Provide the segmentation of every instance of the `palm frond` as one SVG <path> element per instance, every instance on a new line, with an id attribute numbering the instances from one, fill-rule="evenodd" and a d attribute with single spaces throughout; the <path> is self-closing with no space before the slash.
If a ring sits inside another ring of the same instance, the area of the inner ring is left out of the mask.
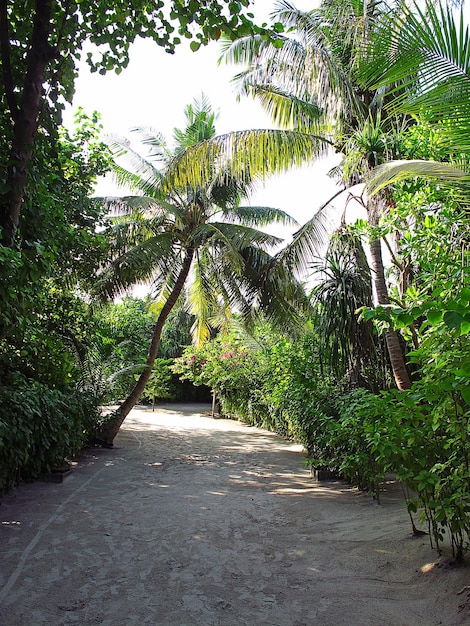
<path id="1" fill-rule="evenodd" d="M 146 158 L 145 158 L 131 147 L 130 142 L 126 139 L 114 137 L 109 137 L 106 142 L 112 153 L 114 161 L 112 169 L 115 179 L 120 186 L 127 187 L 132 191 L 150 196 L 157 196 L 159 192 L 162 177 L 162 173 Z"/>
<path id="2" fill-rule="evenodd" d="M 255 191 L 258 181 L 258 177 L 248 176 L 243 180 L 235 177 L 229 172 L 221 168 L 215 169 L 214 167 L 213 177 L 207 188 L 207 196 L 218 207 L 225 211 L 235 207 L 239 204 L 242 198 L 247 198 Z"/>
<path id="3" fill-rule="evenodd" d="M 233 274 L 238 276 L 243 273 L 243 264 L 237 244 L 243 238 L 243 234 L 238 236 L 238 241 L 236 241 L 236 236 L 232 230 L 223 228 L 227 224 L 214 223 L 210 223 L 200 224 L 193 232 L 191 236 L 190 243 L 196 250 L 204 247 L 211 250 L 211 257 L 217 257 L 221 263 L 226 263 L 232 268 Z"/>
<path id="4" fill-rule="evenodd" d="M 116 371 L 109 375 L 106 379 L 107 382 L 113 382 L 120 377 L 129 374 L 140 374 L 143 370 L 147 368 L 147 366 L 144 362 L 143 364 L 135 364 L 127 366 Z"/>
<path id="5" fill-rule="evenodd" d="M 205 250 L 201 250 L 196 252 L 196 261 L 193 268 L 192 280 L 188 292 L 189 312 L 195 316 L 195 320 L 191 330 L 194 346 L 199 347 L 210 338 L 211 331 L 210 318 L 215 305 L 216 296 L 211 278 L 211 273 L 207 274 L 208 264 L 210 267 L 209 258 Z"/>
<path id="6" fill-rule="evenodd" d="M 240 254 L 238 260 L 240 266 L 243 270 L 235 271 L 229 256 L 222 254 L 218 254 L 217 250 L 211 249 L 204 250 L 204 264 L 203 269 L 207 277 L 205 298 L 211 302 L 211 310 L 212 314 L 221 307 L 239 311 L 243 314 L 243 312 L 248 312 L 250 316 L 252 304 L 247 297 L 245 286 L 245 273 L 246 271 L 244 257 Z M 209 324 L 211 320 L 207 320 Z"/>
<path id="7" fill-rule="evenodd" d="M 219 250 L 231 248 L 235 250 L 243 249 L 250 246 L 255 246 L 264 250 L 276 248 L 283 242 L 282 238 L 278 237 L 244 224 L 238 224 L 231 222 L 218 222 L 212 221 L 199 229 L 195 233 L 194 238 L 197 242 L 200 232 L 204 232 L 204 237 L 210 237 L 210 243 L 211 247 L 217 247 Z"/>
<path id="8" fill-rule="evenodd" d="M 372 87 L 391 86 L 394 97 L 390 104 L 393 108 L 409 112 L 419 112 L 423 107 L 437 119 L 444 119 L 450 112 L 454 118 L 463 115 L 468 119 L 468 102 L 470 94 L 470 35 L 462 11 L 459 19 L 455 20 L 455 13 L 449 5 L 437 5 L 428 1 L 423 8 L 417 4 L 408 5 L 402 4 L 399 12 L 390 12 L 377 27 L 368 49 L 369 63 L 364 65 L 359 74 L 361 80 Z"/>
<path id="9" fill-rule="evenodd" d="M 106 208 L 109 215 L 112 216 L 126 216 L 147 215 L 154 214 L 160 211 L 161 207 L 155 198 L 144 196 L 109 196 L 105 197 L 95 197 L 94 200 L 98 202 Z"/>
<path id="10" fill-rule="evenodd" d="M 230 64 L 244 65 L 249 67 L 249 72 L 255 72 L 257 68 L 261 73 L 266 71 L 259 62 L 260 57 L 266 57 L 270 58 L 275 56 L 275 50 L 283 50 L 286 59 L 288 54 L 292 64 L 292 55 L 296 52 L 303 57 L 303 47 L 297 42 L 293 41 L 281 34 L 276 38 L 267 41 L 260 36 L 249 36 L 240 38 L 234 41 L 224 39 L 221 46 L 222 54 L 218 61 L 219 64 L 223 62 Z M 287 46 L 285 50 L 283 46 Z M 266 76 L 270 74 L 262 74 Z"/>
<path id="11" fill-rule="evenodd" d="M 290 243 L 276 255 L 277 262 L 287 267 L 301 275 L 306 275 L 312 259 L 322 254 L 329 240 L 329 232 L 331 232 L 331 222 L 327 212 L 331 209 L 331 201 L 344 191 L 341 190 L 321 206 L 315 213 L 312 218 L 305 223 L 299 230 L 295 232 Z"/>
<path id="12" fill-rule="evenodd" d="M 278 39 L 283 45 L 246 38 L 225 48 L 224 59 L 228 62 L 245 65 L 246 69 L 238 74 L 233 80 L 240 95 L 252 95 L 261 99 L 265 106 L 273 107 L 273 102 L 269 104 L 260 86 L 278 93 L 278 101 L 281 102 L 281 94 L 290 94 L 292 100 L 299 99 L 296 105 L 299 110 L 301 102 L 314 103 L 330 126 L 335 126 L 340 131 L 341 125 L 355 119 L 361 119 L 366 111 L 361 99 L 361 94 L 354 82 L 351 72 L 354 62 L 350 59 L 357 46 L 355 42 L 364 37 L 365 27 L 352 3 L 344 3 L 344 19 L 328 11 L 327 3 L 323 3 L 320 8 L 305 12 L 298 10 L 288 2 L 280 2 L 273 17 L 284 25 L 288 33 Z M 283 114 L 279 108 L 279 123 L 291 121 L 285 108 Z M 304 108 L 303 117 L 307 120 L 307 113 L 311 115 L 313 108 L 309 111 Z"/>
<path id="13" fill-rule="evenodd" d="M 156 236 L 146 238 L 142 241 L 133 241 L 126 240 L 126 246 L 119 242 L 115 249 L 120 251 L 99 274 L 94 293 L 99 298 L 113 298 L 124 293 L 136 283 L 145 283 L 155 279 L 155 275 L 164 276 L 166 281 L 172 275 L 176 275 L 180 260 L 179 256 L 175 251 L 175 242 L 173 233 L 164 232 Z"/>
<path id="14" fill-rule="evenodd" d="M 273 123 L 282 128 L 290 128 L 318 134 L 323 129 L 320 123 L 322 111 L 316 102 L 305 99 L 307 95 L 302 98 L 296 96 L 279 88 L 268 85 L 253 85 L 253 94 L 260 102 L 262 106 L 271 116 Z"/>
<path id="15" fill-rule="evenodd" d="M 107 263 L 111 262 L 123 254 L 134 246 L 139 244 L 149 238 L 153 233 L 149 221 L 143 218 L 140 214 L 115 217 L 111 219 L 111 224 L 104 232 L 108 242 L 109 250 L 107 256 Z"/>
<path id="16" fill-rule="evenodd" d="M 131 128 L 131 132 L 137 133 L 139 137 L 139 141 L 142 145 L 149 146 L 150 150 L 148 157 L 152 163 L 161 161 L 164 164 L 171 159 L 172 153 L 168 146 L 165 138 L 162 133 L 150 127 L 138 126 Z"/>
<path id="17" fill-rule="evenodd" d="M 174 139 L 176 143 L 176 152 L 183 151 L 189 147 L 206 140 L 215 135 L 215 122 L 217 115 L 213 110 L 208 98 L 202 93 L 200 99 L 196 99 L 193 104 L 187 105 L 185 109 L 186 125 L 184 129 L 174 129 Z"/>
<path id="18" fill-rule="evenodd" d="M 470 200 L 470 174 L 448 163 L 419 160 L 402 161 L 389 162 L 374 169 L 366 182 L 366 190 L 369 195 L 374 195 L 382 189 L 387 186 L 403 180 L 419 177 L 439 181 L 441 185 L 446 185 L 452 188 L 468 199 Z"/>
<path id="19" fill-rule="evenodd" d="M 258 228 L 262 228 L 274 224 L 279 224 L 285 226 L 298 226 L 297 221 L 284 211 L 276 208 L 263 206 L 238 206 L 224 212 L 224 217 L 228 220 L 249 226 L 253 226 Z"/>
<path id="20" fill-rule="evenodd" d="M 296 280 L 289 268 L 278 262 L 278 258 L 260 254 L 258 250 L 251 248 L 246 251 L 246 260 L 254 271 L 254 275 L 247 273 L 251 281 L 247 292 L 256 300 L 258 310 L 266 319 L 280 328 L 293 330 L 301 325 L 302 316 L 308 305 L 303 285 Z"/>
<path id="21" fill-rule="evenodd" d="M 166 187 L 205 184 L 212 179 L 214 164 L 231 176 L 244 180 L 257 176 L 264 178 L 311 161 L 324 154 L 333 143 L 327 139 L 316 135 L 293 131 L 267 130 L 240 131 L 219 136 L 195 146 L 176 156 L 168 170 L 165 183 Z"/>

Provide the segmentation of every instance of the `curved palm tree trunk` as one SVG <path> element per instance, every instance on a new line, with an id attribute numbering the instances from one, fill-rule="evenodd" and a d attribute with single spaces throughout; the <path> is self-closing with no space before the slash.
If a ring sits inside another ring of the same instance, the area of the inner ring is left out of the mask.
<path id="1" fill-rule="evenodd" d="M 389 330 L 385 334 L 386 343 L 393 372 L 397 387 L 401 390 L 410 389 L 412 383 L 406 366 L 404 357 L 397 332 L 393 330 Z M 373 237 L 370 242 L 370 250 L 372 263 L 373 277 L 377 300 L 379 305 L 386 305 L 390 304 L 385 276 L 380 237 Z M 381 205 L 384 201 L 380 193 L 369 200 L 368 207 L 368 219 L 370 226 L 374 227 L 378 226 Z"/>
<path id="2" fill-rule="evenodd" d="M 188 249 L 180 272 L 172 290 L 160 313 L 154 328 L 153 334 L 148 356 L 146 362 L 146 367 L 140 376 L 136 384 L 129 395 L 104 425 L 101 431 L 99 438 L 102 442 L 111 445 L 121 426 L 127 416 L 140 398 L 150 377 L 153 365 L 155 361 L 160 343 L 161 335 L 164 325 L 169 315 L 177 301 L 182 291 L 189 273 L 194 253 L 194 249 Z"/>

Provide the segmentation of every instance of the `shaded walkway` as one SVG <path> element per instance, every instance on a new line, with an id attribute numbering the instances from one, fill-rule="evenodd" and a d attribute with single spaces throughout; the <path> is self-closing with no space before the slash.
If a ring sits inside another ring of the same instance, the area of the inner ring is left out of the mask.
<path id="1" fill-rule="evenodd" d="M 407 513 L 396 490 L 385 494 L 382 505 L 340 483 L 315 484 L 304 464 L 300 449 L 272 434 L 231 421 L 200 416 L 201 405 L 150 410 L 135 409 L 128 418 L 113 450 L 90 450 L 79 461 L 71 476 L 60 485 L 40 482 L 22 486 L 4 499 L 0 507 L 0 625 L 5 626 L 78 625 L 247 626 L 430 626 L 470 623 L 469 594 L 456 595 L 465 583 L 465 571 L 433 567 L 425 574 L 420 568 L 437 557 L 426 539 L 410 539 Z"/>

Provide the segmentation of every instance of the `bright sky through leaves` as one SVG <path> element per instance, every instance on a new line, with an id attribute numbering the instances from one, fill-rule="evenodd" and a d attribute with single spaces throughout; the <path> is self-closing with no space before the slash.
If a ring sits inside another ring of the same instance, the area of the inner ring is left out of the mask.
<path id="1" fill-rule="evenodd" d="M 129 135 L 129 130 L 135 126 L 151 126 L 159 130 L 170 140 L 175 127 L 185 126 L 184 107 L 203 93 L 207 96 L 215 110 L 220 111 L 216 126 L 218 134 L 236 130 L 272 127 L 271 121 L 258 103 L 245 97 L 237 103 L 234 87 L 229 82 L 240 68 L 230 65 L 216 65 L 221 49 L 216 42 L 193 53 L 184 42 L 172 56 L 148 40 L 139 40 L 131 50 L 131 60 L 128 68 L 119 75 L 111 74 L 104 76 L 90 73 L 84 64 L 78 80 L 73 109 L 80 105 L 88 112 L 95 110 L 100 111 L 105 132 L 110 134 Z M 335 192 L 335 184 L 325 176 L 332 163 L 325 160 L 307 169 L 269 180 L 252 199 L 252 203 L 273 206 L 287 211 L 301 223 L 305 222 L 322 202 Z M 260 21 L 267 20 L 273 3 L 265 0 L 258 0 L 257 13 Z M 108 180 L 100 182 L 96 192 L 100 195 L 118 194 L 116 187 Z M 315 5 L 309 0 L 300 0 L 295 3 L 298 8 L 307 9 Z M 71 124 L 71 112 L 67 113 L 66 123 Z"/>

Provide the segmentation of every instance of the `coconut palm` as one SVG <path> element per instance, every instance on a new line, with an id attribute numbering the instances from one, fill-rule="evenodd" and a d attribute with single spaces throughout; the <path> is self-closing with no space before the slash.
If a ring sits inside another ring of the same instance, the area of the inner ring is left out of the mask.
<path id="1" fill-rule="evenodd" d="M 370 192 L 376 192 L 388 185 L 407 178 L 419 176 L 439 181 L 461 191 L 464 198 L 469 200 L 470 112 L 470 35 L 462 8 L 458 14 L 453 6 L 428 1 L 424 5 L 412 4 L 402 4 L 399 11 L 391 12 L 376 26 L 368 44 L 365 60 L 357 77 L 366 88 L 389 89 L 393 96 L 388 105 L 389 110 L 419 116 L 424 112 L 428 122 L 439 124 L 440 143 L 448 149 L 447 162 L 442 163 L 422 160 L 388 162 L 376 169 L 368 182 Z M 396 84 L 401 84 L 401 91 L 397 92 Z"/>
<path id="2" fill-rule="evenodd" d="M 206 142 L 214 133 L 214 116 L 208 102 L 204 99 L 186 109 L 187 125 L 184 130 L 175 132 L 176 150 L 171 152 L 160 135 L 141 129 L 140 135 L 150 154 L 143 156 L 127 142 L 115 140 L 110 144 L 120 162 L 114 166 L 118 180 L 140 194 L 104 200 L 115 213 L 114 226 L 109 234 L 112 244 L 109 262 L 100 274 L 96 291 L 111 298 L 140 282 L 148 282 L 158 300 L 160 308 L 145 366 L 134 388 L 102 430 L 102 438 L 108 445 L 112 442 L 126 416 L 138 400 L 149 378 L 157 353 L 164 323 L 187 286 L 191 312 L 197 316 L 196 338 L 199 343 L 208 337 L 211 315 L 223 308 L 237 309 L 247 325 L 251 322 L 256 310 L 264 313 L 275 322 L 285 324 L 297 319 L 299 310 L 305 299 L 304 291 L 285 268 L 272 265 L 272 251 L 282 240 L 258 229 L 273 223 L 292 224 L 293 220 L 282 211 L 266 207 L 243 207 L 239 201 L 255 183 L 255 178 L 235 179 L 214 160 L 210 166 L 210 175 L 199 184 L 174 185 L 169 183 L 168 176 L 175 158 L 182 158 L 191 146 Z"/>
<path id="3" fill-rule="evenodd" d="M 273 18 L 283 24 L 289 35 L 280 35 L 275 42 L 254 38 L 246 38 L 227 45 L 224 55 L 227 60 L 249 66 L 236 78 L 241 94 L 250 94 L 259 99 L 277 122 L 286 128 L 278 131 L 249 131 L 213 138 L 207 146 L 194 148 L 194 153 L 187 153 L 183 161 L 174 163 L 173 177 L 180 182 L 193 179 L 216 158 L 222 161 L 230 161 L 231 174 L 243 177 L 246 172 L 266 175 L 319 156 L 330 145 L 346 155 L 340 169 L 345 186 L 362 182 L 369 171 L 394 155 L 394 144 L 387 137 L 394 137 L 404 123 L 402 119 L 385 115 L 383 106 L 387 95 L 383 89 L 362 88 L 355 78 L 370 26 L 381 16 L 382 4 L 360 0 L 325 0 L 318 9 L 306 12 L 298 10 L 286 0 L 278 3 Z M 388 198 L 382 193 L 366 203 L 371 229 L 370 247 L 376 296 L 380 305 L 389 304 L 378 226 L 381 215 L 387 210 Z M 315 253 L 322 233 L 320 211 L 298 231 L 290 245 L 277 256 L 278 263 L 294 268 L 306 267 Z M 409 388 L 411 384 L 396 331 L 390 330 L 385 334 L 396 383 L 400 389 Z M 187 165 L 192 160 L 192 171 Z"/>

